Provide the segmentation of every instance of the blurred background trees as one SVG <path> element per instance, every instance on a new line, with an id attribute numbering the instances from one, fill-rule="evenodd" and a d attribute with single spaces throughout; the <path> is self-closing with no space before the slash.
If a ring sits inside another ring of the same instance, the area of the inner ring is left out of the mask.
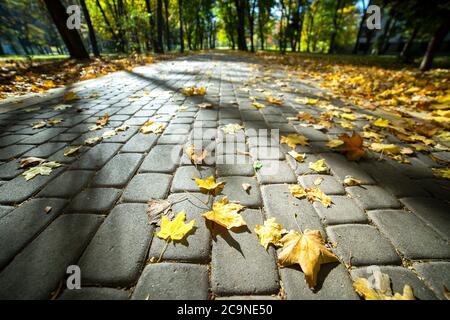
<path id="1" fill-rule="evenodd" d="M 88 52 L 94 55 L 139 53 L 227 48 L 253 52 L 257 50 L 278 50 L 282 52 L 303 52 L 331 54 L 397 55 L 406 62 L 423 55 L 420 67 L 425 70 L 431 67 L 434 56 L 439 53 L 448 54 L 450 50 L 449 32 L 450 1 L 426 0 L 210 0 L 1 0 L 0 5 L 0 55 L 34 55 L 67 54 L 76 58 L 86 58 Z M 79 5 L 81 9 L 81 30 L 65 31 L 63 23 L 66 15 L 60 11 L 69 5 Z M 382 30 L 369 30 L 366 26 L 367 15 L 365 11 L 369 5 L 380 5 L 382 16 Z"/>

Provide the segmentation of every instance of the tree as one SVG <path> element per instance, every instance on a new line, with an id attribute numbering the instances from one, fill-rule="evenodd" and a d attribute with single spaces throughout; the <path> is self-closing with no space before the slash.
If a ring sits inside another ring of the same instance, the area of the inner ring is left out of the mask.
<path id="1" fill-rule="evenodd" d="M 245 2 L 243 2 L 248 0 L 235 0 L 236 9 L 237 13 L 237 35 L 238 49 L 244 51 L 248 51 L 246 40 L 245 31 L 245 19 L 246 21 L 245 12 Z"/>
<path id="2" fill-rule="evenodd" d="M 430 69 L 432 65 L 433 60 L 437 50 L 438 50 L 443 40 L 449 31 L 450 25 L 450 20 L 446 20 L 441 23 L 430 40 L 427 49 L 420 65 L 420 71 L 426 71 Z"/>
<path id="3" fill-rule="evenodd" d="M 165 16 L 165 24 L 166 40 L 167 50 L 170 51 L 171 49 L 171 39 L 169 21 L 169 0 L 164 0 Z"/>
<path id="4" fill-rule="evenodd" d="M 184 51 L 184 44 L 183 25 L 183 0 L 178 0 L 179 17 L 180 29 L 180 52 L 183 53 Z"/>
<path id="5" fill-rule="evenodd" d="M 249 25 L 250 37 L 251 48 L 251 52 L 255 52 L 254 39 L 254 30 L 255 16 L 255 12 L 257 1 L 258 0 L 249 0 L 247 1 L 246 1 Z"/>
<path id="6" fill-rule="evenodd" d="M 162 0 L 157 0 L 157 17 L 156 21 L 157 27 L 157 39 L 155 48 L 155 52 L 159 53 L 163 53 L 164 52 L 163 43 L 163 32 L 164 26 L 162 5 Z"/>
<path id="7" fill-rule="evenodd" d="M 327 52 L 331 53 L 334 53 L 335 51 L 335 42 L 338 31 L 338 26 L 339 10 L 341 9 L 342 1 L 343 0 L 337 0 L 336 3 L 336 8 L 333 17 L 333 30 L 331 34 L 330 40 L 329 51 Z"/>
<path id="8" fill-rule="evenodd" d="M 363 13 L 360 22 L 356 39 L 355 45 L 353 50 L 353 54 L 357 54 L 358 52 L 360 42 L 360 38 L 362 34 L 364 28 L 364 24 L 366 20 L 367 16 L 367 8 L 372 4 L 372 0 L 369 0 L 366 7 L 365 4 L 364 6 L 365 1 L 363 1 Z"/>
<path id="9" fill-rule="evenodd" d="M 84 16 L 85 16 L 86 22 L 88 26 L 90 40 L 94 56 L 99 57 L 100 55 L 94 29 L 91 20 L 89 12 L 86 5 L 85 0 L 80 0 L 80 4 L 82 8 Z"/>
<path id="10" fill-rule="evenodd" d="M 71 57 L 77 59 L 89 59 L 89 55 L 85 48 L 80 36 L 76 29 L 67 29 L 66 22 L 69 17 L 65 9 L 60 0 L 44 0 L 44 1 L 51 16 L 69 52 Z"/>

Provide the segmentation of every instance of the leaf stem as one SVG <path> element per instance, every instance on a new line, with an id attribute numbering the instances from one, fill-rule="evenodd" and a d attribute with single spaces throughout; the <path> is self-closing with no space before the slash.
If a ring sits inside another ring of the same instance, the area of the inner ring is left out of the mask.
<path id="1" fill-rule="evenodd" d="M 157 262 L 158 263 L 160 262 L 163 256 L 163 255 L 167 249 L 170 241 L 166 241 L 166 243 L 162 250 L 158 259 Z"/>

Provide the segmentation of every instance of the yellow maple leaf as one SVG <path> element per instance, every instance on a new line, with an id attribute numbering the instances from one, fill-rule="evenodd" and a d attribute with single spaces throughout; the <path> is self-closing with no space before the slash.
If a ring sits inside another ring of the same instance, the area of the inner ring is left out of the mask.
<path id="1" fill-rule="evenodd" d="M 305 276 L 306 281 L 309 287 L 312 288 L 316 285 L 317 279 L 317 275 L 320 269 L 320 265 L 337 261 L 337 257 L 326 247 L 319 230 L 307 230 L 303 233 L 292 230 L 279 241 L 284 246 L 279 256 L 278 261 L 281 266 L 288 266 L 296 264 L 299 264 Z"/>
<path id="2" fill-rule="evenodd" d="M 226 125 L 222 127 L 221 126 L 221 130 L 227 134 L 234 134 L 240 130 L 242 130 L 244 127 L 236 123 L 230 123 Z"/>
<path id="3" fill-rule="evenodd" d="M 195 219 L 191 220 L 189 223 L 185 224 L 184 222 L 186 218 L 186 214 L 184 210 L 183 210 L 171 221 L 167 216 L 163 215 L 160 226 L 160 230 L 157 234 L 158 237 L 163 239 L 167 241 L 179 241 L 183 239 L 192 229 L 194 225 Z"/>
<path id="4" fill-rule="evenodd" d="M 110 117 L 108 113 L 105 113 L 103 116 L 99 117 L 96 121 L 96 125 L 102 127 L 106 125 L 107 124 L 108 124 Z"/>
<path id="5" fill-rule="evenodd" d="M 352 137 L 345 133 L 339 136 L 339 140 L 343 141 L 343 144 L 337 147 L 337 150 L 343 154 L 345 154 L 347 159 L 351 161 L 356 161 L 365 155 L 365 151 L 363 148 L 363 140 L 361 136 L 357 133 L 353 131 Z"/>
<path id="6" fill-rule="evenodd" d="M 68 91 L 70 92 L 65 93 L 63 97 L 63 100 L 66 102 L 77 100 L 81 99 L 80 98 L 77 94 L 72 91 Z"/>
<path id="7" fill-rule="evenodd" d="M 40 121 L 39 121 L 32 123 L 32 128 L 35 129 L 40 129 L 46 126 L 48 124 L 44 121 L 42 120 Z"/>
<path id="8" fill-rule="evenodd" d="M 294 148 L 298 145 L 300 145 L 304 146 L 309 145 L 308 140 L 306 137 L 298 134 L 289 134 L 286 136 L 281 136 L 281 138 L 280 143 L 285 144 L 287 144 L 289 147 Z"/>
<path id="9" fill-rule="evenodd" d="M 396 155 L 394 154 L 399 154 L 401 150 L 399 146 L 392 144 L 372 143 L 369 148 L 374 151 L 377 152 L 387 154 Z"/>
<path id="10" fill-rule="evenodd" d="M 283 100 L 276 98 L 272 96 L 269 96 L 265 98 L 266 101 L 273 104 L 281 106 L 283 104 Z"/>
<path id="11" fill-rule="evenodd" d="M 202 215 L 203 217 L 216 223 L 228 229 L 239 227 L 246 225 L 246 224 L 242 217 L 238 212 L 244 208 L 242 205 L 235 203 L 230 203 L 226 197 L 224 197 L 218 201 L 213 203 L 212 210 L 207 212 Z"/>
<path id="12" fill-rule="evenodd" d="M 267 106 L 261 103 L 255 102 L 252 103 L 252 104 L 255 108 L 260 109 L 260 108 L 264 108 Z"/>
<path id="13" fill-rule="evenodd" d="M 344 144 L 344 143 L 345 142 L 340 139 L 331 139 L 333 140 L 329 140 L 326 144 L 327 147 L 332 148 L 336 148 Z"/>
<path id="14" fill-rule="evenodd" d="M 355 125 L 354 124 L 347 121 L 341 121 L 337 123 L 339 124 L 339 125 L 344 128 L 350 129 L 354 129 Z"/>
<path id="15" fill-rule="evenodd" d="M 185 150 L 186 153 L 189 158 L 193 164 L 201 164 L 208 154 L 207 150 L 196 150 L 196 148 L 194 144 L 190 144 L 192 145 L 187 146 Z"/>
<path id="16" fill-rule="evenodd" d="M 52 118 L 48 120 L 47 123 L 51 125 L 57 124 L 62 122 L 65 121 L 61 118 Z"/>
<path id="17" fill-rule="evenodd" d="M 71 156 L 78 152 L 80 150 L 81 146 L 76 146 L 78 147 L 75 147 L 68 149 L 64 151 L 64 156 Z"/>
<path id="18" fill-rule="evenodd" d="M 325 165 L 324 160 L 325 159 L 321 159 L 315 162 L 311 162 L 309 163 L 309 167 L 310 169 L 315 171 L 319 173 L 327 173 L 329 172 L 329 168 Z"/>
<path id="19" fill-rule="evenodd" d="M 306 197 L 310 202 L 317 201 L 321 202 L 325 207 L 330 207 L 332 203 L 331 198 L 324 193 L 318 188 L 307 188 L 303 189 L 300 185 L 294 185 L 289 187 L 290 193 L 295 197 L 300 199 Z"/>
<path id="20" fill-rule="evenodd" d="M 443 169 L 439 168 L 432 168 L 433 174 L 438 177 L 441 177 L 446 179 L 450 179 L 450 169 L 448 168 Z"/>
<path id="21" fill-rule="evenodd" d="M 304 162 L 305 158 L 306 158 L 306 154 L 301 154 L 295 151 L 296 150 L 292 150 L 288 152 L 289 155 L 293 157 L 296 161 L 300 162 Z"/>
<path id="22" fill-rule="evenodd" d="M 346 176 L 344 179 L 344 185 L 347 186 L 358 186 L 362 184 L 362 181 L 351 176 Z"/>
<path id="23" fill-rule="evenodd" d="M 277 223 L 275 218 L 270 218 L 264 221 L 264 225 L 256 225 L 254 230 L 257 235 L 262 246 L 267 250 L 270 243 L 276 246 L 281 246 L 280 241 L 282 237 L 282 233 L 285 231 L 282 225 Z"/>
<path id="24" fill-rule="evenodd" d="M 346 120 L 353 121 L 357 119 L 356 115 L 355 115 L 351 113 L 344 113 L 340 115 L 341 118 Z"/>
<path id="25" fill-rule="evenodd" d="M 197 178 L 196 177 L 195 181 L 199 187 L 200 191 L 203 193 L 209 193 L 215 195 L 221 191 L 224 187 L 225 183 L 224 181 L 218 182 L 216 182 L 214 176 L 211 176 L 204 180 Z"/>
<path id="26" fill-rule="evenodd" d="M 363 278 L 358 278 L 354 281 L 353 286 L 356 292 L 366 300 L 415 300 L 412 288 L 408 285 L 405 285 L 403 289 L 403 294 L 397 293 L 396 292 L 393 296 L 390 287 L 390 281 L 389 276 L 385 274 L 381 274 L 381 276 L 378 276 L 378 279 L 386 279 L 381 282 L 379 289 L 374 289 L 367 279 Z"/>
<path id="27" fill-rule="evenodd" d="M 390 126 L 390 121 L 386 119 L 380 118 L 377 119 L 377 120 L 373 122 L 373 126 L 374 125 L 378 127 L 387 128 Z"/>
<path id="28" fill-rule="evenodd" d="M 291 185 L 293 186 L 289 186 L 290 193 L 295 197 L 300 198 L 306 197 L 307 194 L 305 190 L 299 185 Z"/>
<path id="29" fill-rule="evenodd" d="M 162 123 L 156 123 L 152 121 L 148 121 L 141 126 L 140 131 L 145 134 L 152 133 L 160 133 L 164 131 L 165 125 Z"/>
<path id="30" fill-rule="evenodd" d="M 205 95 L 206 93 L 206 88 L 202 87 L 188 87 L 182 89 L 182 93 L 187 96 L 201 95 Z"/>

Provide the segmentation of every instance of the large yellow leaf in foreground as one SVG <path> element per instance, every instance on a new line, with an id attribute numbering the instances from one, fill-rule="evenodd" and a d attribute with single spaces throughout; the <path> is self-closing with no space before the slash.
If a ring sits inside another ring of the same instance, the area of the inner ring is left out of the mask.
<path id="1" fill-rule="evenodd" d="M 192 229 L 195 223 L 195 219 L 191 220 L 189 223 L 185 224 L 186 215 L 183 209 L 172 221 L 166 216 L 162 217 L 160 226 L 161 228 L 157 235 L 158 237 L 163 239 L 167 241 L 178 241 L 183 239 Z"/>
<path id="2" fill-rule="evenodd" d="M 304 146 L 309 145 L 308 140 L 306 137 L 298 134 L 288 134 L 288 136 L 281 136 L 281 138 L 280 143 L 285 144 L 286 144 L 290 147 L 295 149 L 296 145 L 300 145 Z"/>
<path id="3" fill-rule="evenodd" d="M 323 238 L 318 230 L 307 230 L 303 233 L 292 230 L 279 241 L 283 245 L 283 249 L 279 256 L 278 261 L 281 266 L 288 266 L 296 264 L 299 264 L 303 272 L 304 272 L 306 281 L 309 287 L 312 288 L 316 285 L 317 279 L 317 275 L 320 269 L 320 265 L 337 261 L 337 257 L 326 247 Z"/>
<path id="4" fill-rule="evenodd" d="M 246 225 L 246 224 L 242 217 L 238 212 L 244 208 L 242 205 L 235 203 L 229 203 L 228 199 L 225 197 L 218 201 L 213 204 L 212 211 L 209 211 L 203 214 L 203 217 L 216 223 L 228 229 L 229 229 Z"/>

